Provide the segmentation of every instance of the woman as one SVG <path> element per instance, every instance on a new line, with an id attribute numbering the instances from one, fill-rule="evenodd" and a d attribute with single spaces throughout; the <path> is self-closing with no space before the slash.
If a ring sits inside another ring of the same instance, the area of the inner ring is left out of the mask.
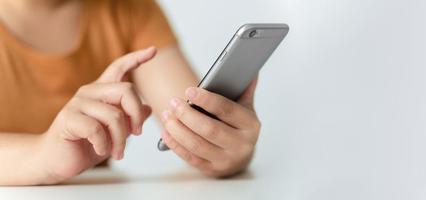
<path id="1" fill-rule="evenodd" d="M 198 81 L 179 49 L 175 38 L 165 18 L 157 4 L 151 0 L 18 0 L 0 0 L 0 185 L 31 185 L 60 183 L 111 157 L 117 160 L 123 159 L 126 140 L 131 134 L 140 135 L 143 122 L 152 112 L 163 121 L 164 129 L 161 137 L 176 154 L 208 176 L 219 177 L 232 175 L 246 168 L 252 157 L 261 125 L 253 109 L 253 98 L 256 82 L 254 81 L 237 103 L 228 100 L 223 97 L 195 87 Z M 220 121 L 208 117 L 186 105 L 185 98 L 219 117 Z"/>

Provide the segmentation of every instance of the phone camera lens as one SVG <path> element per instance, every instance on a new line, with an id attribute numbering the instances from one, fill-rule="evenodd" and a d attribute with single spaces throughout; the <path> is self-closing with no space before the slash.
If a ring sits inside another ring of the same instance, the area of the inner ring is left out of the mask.
<path id="1" fill-rule="evenodd" d="M 252 38 L 257 35 L 257 31 L 255 30 L 254 30 L 249 33 L 249 37 Z"/>

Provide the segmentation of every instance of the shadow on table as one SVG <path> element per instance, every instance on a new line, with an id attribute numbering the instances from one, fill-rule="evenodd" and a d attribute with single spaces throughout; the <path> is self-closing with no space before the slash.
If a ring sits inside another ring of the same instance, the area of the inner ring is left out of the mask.
<path id="1" fill-rule="evenodd" d="M 119 172 L 111 170 L 94 170 L 97 172 L 88 172 L 90 173 L 94 173 L 89 176 L 84 175 L 70 180 L 62 184 L 62 186 L 71 185 L 103 185 L 112 184 L 135 183 L 162 183 L 160 182 L 169 183 L 187 182 L 196 181 L 233 181 L 250 180 L 254 178 L 253 173 L 249 170 L 228 178 L 223 178 L 217 179 L 213 178 L 209 178 L 199 173 L 184 171 L 175 171 L 174 173 L 149 175 L 131 175 L 123 172 Z"/>

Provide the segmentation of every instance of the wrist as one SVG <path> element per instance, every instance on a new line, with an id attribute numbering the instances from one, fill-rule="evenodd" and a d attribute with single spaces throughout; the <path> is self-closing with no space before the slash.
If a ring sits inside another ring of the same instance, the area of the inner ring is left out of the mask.
<path id="1" fill-rule="evenodd" d="M 48 140 L 48 136 L 47 138 L 48 133 L 47 132 L 36 136 L 34 144 L 35 146 L 34 156 L 32 156 L 32 160 L 31 160 L 33 172 L 37 180 L 35 184 L 38 185 L 48 185 L 58 183 L 60 182 L 59 178 L 54 175 L 50 166 L 49 167 L 50 159 L 49 153 L 47 145 L 48 147 Z"/>

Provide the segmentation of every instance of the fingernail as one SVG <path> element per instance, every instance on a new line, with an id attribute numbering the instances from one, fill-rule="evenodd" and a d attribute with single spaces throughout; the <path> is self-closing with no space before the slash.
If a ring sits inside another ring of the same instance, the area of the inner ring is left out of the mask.
<path id="1" fill-rule="evenodd" d="M 166 110 L 167 111 L 163 111 L 162 115 L 164 120 L 168 120 L 169 116 L 169 112 Z"/>
<path id="2" fill-rule="evenodd" d="M 195 99 L 198 94 L 198 92 L 196 88 L 192 87 L 191 87 L 186 90 L 186 94 L 189 99 Z"/>
<path id="3" fill-rule="evenodd" d="M 174 108 L 177 108 L 179 106 L 180 102 L 177 98 L 175 98 L 170 101 L 170 105 Z"/>

